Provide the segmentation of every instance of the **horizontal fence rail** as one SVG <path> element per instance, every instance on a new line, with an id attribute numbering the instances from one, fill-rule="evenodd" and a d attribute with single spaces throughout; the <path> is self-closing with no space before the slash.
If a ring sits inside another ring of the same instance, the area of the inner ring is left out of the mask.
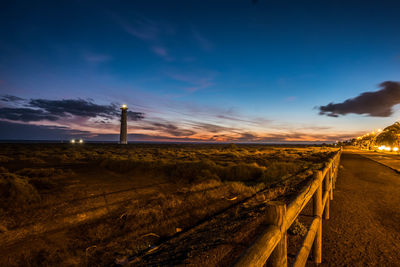
<path id="1" fill-rule="evenodd" d="M 264 266 L 267 262 L 267 266 L 278 267 L 287 266 L 287 231 L 311 199 L 313 200 L 313 220 L 302 243 L 301 247 L 294 260 L 293 266 L 298 267 L 306 265 L 310 252 L 312 252 L 314 263 L 320 264 L 322 259 L 322 223 L 323 219 L 329 219 L 329 215 L 330 200 L 333 200 L 333 191 L 335 187 L 342 149 L 341 147 L 328 162 L 327 166 L 321 171 L 315 171 L 311 180 L 304 186 L 296 196 L 287 206 L 284 202 L 270 201 L 266 207 L 266 222 L 268 226 L 257 238 L 253 243 L 236 261 L 234 266 L 238 267 L 257 266 Z"/>

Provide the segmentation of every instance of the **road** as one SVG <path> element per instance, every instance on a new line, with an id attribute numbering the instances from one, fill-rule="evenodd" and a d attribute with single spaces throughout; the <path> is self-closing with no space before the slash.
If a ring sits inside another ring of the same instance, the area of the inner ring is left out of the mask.
<path id="1" fill-rule="evenodd" d="M 400 266 L 400 174 L 385 166 L 370 159 L 350 151 L 343 151 L 335 192 L 330 211 L 331 218 L 323 223 L 323 266 Z"/>
<path id="2" fill-rule="evenodd" d="M 362 150 L 358 150 L 357 153 L 363 156 L 374 160 L 395 170 L 400 173 L 400 154 L 391 153 L 379 152 L 370 151 Z"/>

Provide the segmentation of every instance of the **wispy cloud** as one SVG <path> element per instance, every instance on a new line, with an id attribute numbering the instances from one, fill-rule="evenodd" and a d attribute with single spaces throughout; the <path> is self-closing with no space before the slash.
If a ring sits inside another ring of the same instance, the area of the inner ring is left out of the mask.
<path id="1" fill-rule="evenodd" d="M 233 121 L 242 122 L 254 124 L 256 123 L 260 123 L 260 121 L 247 119 L 240 116 L 236 116 L 228 114 L 229 115 L 222 115 L 220 114 L 216 116 L 216 117 L 221 119 Z M 261 120 L 265 123 L 265 122 L 269 122 L 269 120 L 263 120 L 265 119 Z"/>
<path id="2" fill-rule="evenodd" d="M 198 45 L 201 49 L 208 52 L 213 50 L 214 49 L 214 45 L 211 41 L 206 38 L 196 30 L 193 30 L 193 37 Z"/>
<path id="3" fill-rule="evenodd" d="M 209 123 L 197 122 L 190 122 L 190 123 L 194 129 L 197 129 L 205 131 L 211 133 L 229 132 L 233 131 L 237 131 L 237 129 L 236 128 L 223 126 Z"/>
<path id="4" fill-rule="evenodd" d="M 115 15 L 116 20 L 122 27 L 124 31 L 133 36 L 145 42 L 149 45 L 150 50 L 156 55 L 167 61 L 173 61 L 174 57 L 170 55 L 167 49 L 163 43 L 165 43 L 163 39 L 167 36 L 175 35 L 175 30 L 172 26 L 165 22 L 161 23 L 144 17 L 137 17 L 135 20 L 128 22 L 120 17 Z"/>
<path id="5" fill-rule="evenodd" d="M 159 120 L 154 121 L 148 120 L 149 121 L 144 121 L 142 126 L 140 126 L 140 130 L 150 131 L 159 135 L 164 135 L 176 137 L 189 137 L 197 133 L 193 130 L 187 129 L 181 126 L 180 126 L 173 122 L 167 121 L 157 121 Z"/>
<path id="6" fill-rule="evenodd" d="M 216 75 L 216 73 L 208 71 L 199 71 L 195 74 L 186 72 L 170 71 L 166 73 L 168 77 L 176 81 L 182 82 L 186 84 L 185 88 L 183 89 L 189 92 L 193 92 L 210 87 L 214 85 L 214 79 Z"/>
<path id="7" fill-rule="evenodd" d="M 298 98 L 295 96 L 288 96 L 290 97 L 286 97 L 285 100 L 287 102 L 292 102 L 296 100 Z"/>
<path id="8" fill-rule="evenodd" d="M 160 28 L 158 24 L 154 21 L 146 18 L 136 18 L 133 22 L 129 22 L 129 23 L 120 17 L 119 16 L 115 16 L 115 17 L 117 21 L 127 33 L 131 35 L 144 41 L 154 41 L 158 40 L 160 33 Z"/>
<path id="9" fill-rule="evenodd" d="M 152 46 L 151 49 L 155 54 L 161 57 L 165 60 L 168 61 L 172 61 L 173 59 L 169 54 L 167 49 L 165 47 L 158 45 L 154 45 L 156 46 Z"/>
<path id="10" fill-rule="evenodd" d="M 101 63 L 102 63 L 110 61 L 114 58 L 113 57 L 109 55 L 103 54 L 99 54 L 89 53 L 87 52 L 83 54 L 83 56 L 84 60 L 90 63 L 96 63 L 94 64 Z"/>

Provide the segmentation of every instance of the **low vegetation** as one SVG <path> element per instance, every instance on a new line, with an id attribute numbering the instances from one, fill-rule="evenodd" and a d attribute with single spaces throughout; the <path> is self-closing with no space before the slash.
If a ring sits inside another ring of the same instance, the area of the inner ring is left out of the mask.
<path id="1" fill-rule="evenodd" d="M 122 146 L 109 144 L 2 144 L 0 152 L 0 229 L 8 243 L 0 244 L 4 248 L 10 247 L 19 240 L 26 244 L 18 249 L 3 250 L 0 265 L 22 265 L 26 266 L 45 265 L 51 266 L 60 261 L 67 265 L 110 265 L 118 257 L 138 255 L 177 234 L 207 219 L 264 189 L 273 190 L 277 184 L 290 180 L 292 185 L 305 180 L 315 169 L 321 169 L 334 151 L 331 147 L 244 145 L 217 145 L 139 144 Z M 29 233 L 33 230 L 44 239 L 29 239 Z M 299 227 L 294 232 L 303 232 Z M 285 190 L 278 193 L 285 194 Z"/>

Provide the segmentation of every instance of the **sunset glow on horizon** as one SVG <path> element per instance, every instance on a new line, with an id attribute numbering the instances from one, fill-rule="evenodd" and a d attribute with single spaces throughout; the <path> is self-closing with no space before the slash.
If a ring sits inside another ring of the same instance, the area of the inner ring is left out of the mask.
<path id="1" fill-rule="evenodd" d="M 355 2 L 350 4 L 311 2 L 307 5 L 294 1 L 289 5 L 259 1 L 152 1 L 146 2 L 42 1 L 38 3 L 29 1 L 8 2 L 0 13 L 0 51 L 0 140 L 69 140 L 73 138 L 95 141 L 117 141 L 119 134 L 119 110 L 128 106 L 128 141 L 237 142 L 277 143 L 296 142 L 332 142 L 350 139 L 389 125 L 400 119 L 399 109 L 400 95 L 399 72 L 400 68 L 399 3 L 392 1 L 378 6 L 371 1 Z"/>

